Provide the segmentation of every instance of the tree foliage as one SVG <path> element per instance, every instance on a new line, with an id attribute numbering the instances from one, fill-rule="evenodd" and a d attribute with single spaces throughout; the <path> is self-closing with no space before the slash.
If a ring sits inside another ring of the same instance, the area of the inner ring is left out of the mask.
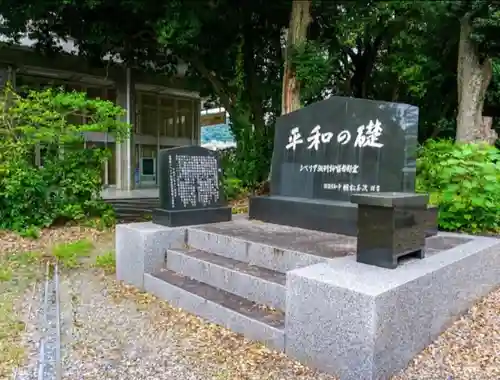
<path id="1" fill-rule="evenodd" d="M 192 81 L 204 96 L 209 96 L 230 113 L 233 133 L 238 143 L 236 173 L 246 186 L 252 186 L 267 178 L 272 148 L 274 119 L 281 113 L 282 83 L 285 61 L 285 30 L 290 27 L 292 0 L 237 2 L 233 0 L 199 1 L 192 0 L 160 2 L 131 0 L 104 1 L 100 0 L 59 0 L 34 2 L 22 0 L 4 0 L 0 5 L 0 12 L 4 17 L 3 32 L 13 36 L 25 29 L 31 19 L 30 29 L 44 52 L 54 51 L 54 36 L 73 38 L 80 49 L 79 53 L 98 65 L 109 54 L 119 55 L 127 64 L 164 73 L 173 73 L 179 61 L 188 63 L 187 80 Z M 420 141 L 440 137 L 455 138 L 457 118 L 463 108 L 461 84 L 470 82 L 458 68 L 461 27 L 463 19 L 470 20 L 471 32 L 469 36 L 480 61 L 492 59 L 491 85 L 485 82 L 487 107 L 498 106 L 500 74 L 494 63 L 498 56 L 498 34 L 500 7 L 496 2 L 474 1 L 382 1 L 312 0 L 311 21 L 307 31 L 307 41 L 296 46 L 292 53 L 293 68 L 300 83 L 302 104 L 307 104 L 330 95 L 352 96 L 413 104 L 420 107 Z M 460 123 L 471 124 L 471 129 L 479 118 L 472 120 L 460 119 Z"/>
<path id="2" fill-rule="evenodd" d="M 462 0 L 460 1 L 450 1 L 448 17 L 459 20 L 464 18 L 470 20 L 472 31 L 470 38 L 474 42 L 481 60 L 482 60 L 500 55 L 500 42 L 498 39 L 498 34 L 500 30 L 500 5 L 496 2 L 491 2 L 479 0 L 468 1 Z"/>
<path id="3" fill-rule="evenodd" d="M 49 89 L 41 91 L 30 91 L 24 98 L 9 88 L 3 98 L 0 115 L 0 228 L 32 232 L 41 227 L 46 227 L 58 222 L 71 220 L 86 221 L 96 217 L 102 217 L 102 223 L 107 224 L 113 221 L 113 211 L 100 199 L 102 165 L 110 156 L 106 150 L 94 149 L 83 149 L 83 132 L 96 131 L 113 133 L 118 141 L 128 133 L 129 126 L 117 120 L 124 110 L 107 101 L 88 99 L 84 93 L 66 93 L 56 89 Z M 88 122 L 84 124 L 73 124 L 70 120 L 76 116 L 85 116 Z M 42 149 L 43 164 L 39 167 L 35 158 Z"/>

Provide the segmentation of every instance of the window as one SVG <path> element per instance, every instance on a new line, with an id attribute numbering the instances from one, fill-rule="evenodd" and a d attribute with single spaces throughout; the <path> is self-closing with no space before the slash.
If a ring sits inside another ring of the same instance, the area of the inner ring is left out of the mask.
<path id="1" fill-rule="evenodd" d="M 175 124 L 174 112 L 172 111 L 171 113 L 167 114 L 163 114 L 162 118 L 163 128 L 164 134 L 163 132 L 162 136 L 171 137 L 175 137 L 176 133 L 175 132 L 176 127 Z"/>
<path id="2" fill-rule="evenodd" d="M 178 100 L 164 96 L 159 97 L 151 94 L 139 93 L 138 97 L 140 100 L 136 117 L 136 123 L 141 134 L 155 136 L 164 136 L 172 138 L 178 138 L 193 139 L 193 129 L 196 117 L 195 113 L 197 109 L 195 101 L 183 99 Z"/>
<path id="3" fill-rule="evenodd" d="M 157 136 L 158 132 L 157 123 L 158 122 L 157 117 L 157 109 L 152 107 L 143 107 L 141 111 L 140 126 L 141 134 Z"/>
<path id="4" fill-rule="evenodd" d="M 87 95 L 88 98 L 93 99 L 104 99 L 104 89 L 99 87 L 87 87 L 86 91 Z"/>
<path id="5" fill-rule="evenodd" d="M 70 92 L 71 91 L 81 92 L 84 91 L 80 85 L 76 84 L 68 84 L 65 86 L 65 90 Z"/>
<path id="6" fill-rule="evenodd" d="M 178 104 L 177 113 L 177 137 L 182 138 L 187 138 L 191 139 L 193 132 L 194 107 L 194 102 L 190 100 L 179 100 L 177 104 Z"/>
<path id="7" fill-rule="evenodd" d="M 140 157 L 147 157 L 156 158 L 157 150 L 157 146 L 155 145 L 142 145 L 142 156 Z"/>
<path id="8" fill-rule="evenodd" d="M 104 95 L 104 99 L 112 102 L 115 104 L 116 104 L 117 98 L 117 94 L 116 89 L 112 88 L 107 88 Z"/>
<path id="9" fill-rule="evenodd" d="M 19 92 L 20 92 L 21 96 L 27 96 L 30 89 L 31 90 L 37 90 L 42 88 L 39 78 L 37 78 L 29 76 L 21 75 L 17 75 L 16 78 L 16 87 Z"/>
<path id="10" fill-rule="evenodd" d="M 173 99 L 161 97 L 160 102 L 160 136 L 175 137 L 175 126 L 174 122 L 175 118 L 175 100 Z"/>
<path id="11" fill-rule="evenodd" d="M 136 131 L 141 134 L 154 136 L 158 136 L 158 111 L 157 96 L 153 94 L 138 93 L 137 95 L 138 105 L 137 103 L 136 122 Z"/>
<path id="12" fill-rule="evenodd" d="M 157 107 L 157 96 L 154 94 L 146 94 L 142 93 L 141 95 L 140 93 L 141 105 L 142 106 L 150 106 Z"/>
<path id="13" fill-rule="evenodd" d="M 175 116 L 174 109 L 160 109 L 160 136 L 175 137 L 175 133 L 174 116 Z"/>

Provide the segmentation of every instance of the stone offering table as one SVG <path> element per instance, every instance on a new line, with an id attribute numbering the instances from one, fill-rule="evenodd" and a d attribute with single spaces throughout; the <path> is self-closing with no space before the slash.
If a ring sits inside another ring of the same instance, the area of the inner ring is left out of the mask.
<path id="1" fill-rule="evenodd" d="M 408 255 L 414 255 L 424 259 L 425 251 L 426 226 L 419 221 L 420 213 L 427 209 L 428 196 L 423 194 L 390 192 L 384 193 L 352 194 L 351 199 L 352 203 L 358 204 L 358 233 L 356 258 L 358 262 L 393 269 L 397 267 L 398 259 Z"/>

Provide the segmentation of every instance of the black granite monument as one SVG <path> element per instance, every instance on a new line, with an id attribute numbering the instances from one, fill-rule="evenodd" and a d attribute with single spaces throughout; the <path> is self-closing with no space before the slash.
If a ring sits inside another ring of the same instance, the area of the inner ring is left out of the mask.
<path id="1" fill-rule="evenodd" d="M 423 260 L 425 253 L 426 224 L 421 223 L 420 216 L 427 207 L 428 195 L 412 193 L 361 193 L 351 195 L 351 201 L 358 205 L 358 227 L 356 261 L 363 263 L 391 269 L 395 269 L 400 258 L 411 255 Z"/>
<path id="2" fill-rule="evenodd" d="M 172 227 L 230 221 L 232 216 L 231 207 L 227 206 L 223 192 L 222 179 L 222 172 L 219 160 L 215 152 L 199 146 L 188 146 L 161 150 L 159 157 L 160 184 L 159 188 L 160 196 L 160 208 L 153 211 L 153 223 Z"/>
<path id="3" fill-rule="evenodd" d="M 418 108 L 410 105 L 343 97 L 332 97 L 278 118 L 275 129 L 274 150 L 271 172 L 270 196 L 251 197 L 248 217 L 262 221 L 354 236 L 357 231 L 357 205 L 350 202 L 350 195 L 354 193 L 387 192 L 414 192 L 417 141 L 418 135 Z"/>

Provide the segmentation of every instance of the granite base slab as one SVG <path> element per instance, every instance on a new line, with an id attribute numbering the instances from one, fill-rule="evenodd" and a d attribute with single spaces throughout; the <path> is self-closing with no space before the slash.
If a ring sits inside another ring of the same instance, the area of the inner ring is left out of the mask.
<path id="1" fill-rule="evenodd" d="M 259 220 L 264 222 L 324 232 L 353 236 L 357 236 L 358 205 L 348 202 L 278 196 L 272 195 L 270 196 L 260 196 L 250 197 L 249 204 L 249 219 Z M 428 208 L 419 213 L 418 218 L 419 222 L 425 225 L 427 237 L 436 235 L 438 231 L 437 224 L 437 217 L 438 209 L 433 206 L 428 206 Z"/>
<path id="2" fill-rule="evenodd" d="M 152 222 L 164 226 L 175 227 L 206 224 L 230 221 L 232 216 L 232 208 L 228 206 L 224 206 L 218 207 L 196 209 L 174 210 L 159 209 L 153 209 Z"/>
<path id="3" fill-rule="evenodd" d="M 457 318 L 478 300 L 500 285 L 500 239 L 468 236 L 470 241 L 421 260 L 412 260 L 392 270 L 359 263 L 351 256 L 287 272 L 286 343 L 285 352 L 305 364 L 338 376 L 342 380 L 384 380 L 407 366 L 410 360 L 433 341 Z M 438 234 L 452 238 L 465 235 Z"/>
<path id="4" fill-rule="evenodd" d="M 334 233 L 352 236 L 356 236 L 357 232 L 357 205 L 347 202 L 277 196 L 261 196 L 251 197 L 249 201 L 249 218 L 275 224 L 290 226 L 330 233 Z"/>

